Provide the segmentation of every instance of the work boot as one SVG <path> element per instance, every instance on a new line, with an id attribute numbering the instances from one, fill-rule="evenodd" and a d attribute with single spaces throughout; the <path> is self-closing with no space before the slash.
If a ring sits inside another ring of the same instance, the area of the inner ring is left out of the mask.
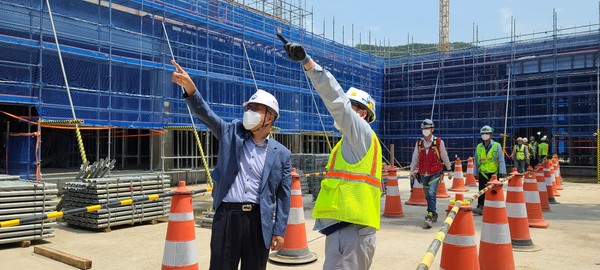
<path id="1" fill-rule="evenodd" d="M 433 223 L 437 222 L 438 220 L 438 214 L 437 213 L 433 213 L 432 219 Z"/>
<path id="2" fill-rule="evenodd" d="M 478 207 L 472 210 L 474 214 L 481 215 L 483 215 L 483 207 L 481 206 L 476 206 Z"/>
<path id="3" fill-rule="evenodd" d="M 429 213 L 425 216 L 424 228 L 426 229 L 430 229 L 432 226 L 434 215 L 436 213 L 431 212 L 427 212 Z M 437 220 L 437 215 L 436 218 Z"/>

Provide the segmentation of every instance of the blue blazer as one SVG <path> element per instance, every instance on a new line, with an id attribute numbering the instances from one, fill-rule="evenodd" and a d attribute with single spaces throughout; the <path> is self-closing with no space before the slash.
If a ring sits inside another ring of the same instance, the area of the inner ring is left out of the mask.
<path id="1" fill-rule="evenodd" d="M 267 154 L 260 185 L 259 195 L 262 232 L 265 246 L 269 249 L 273 235 L 284 236 L 290 209 L 291 167 L 291 152 L 283 145 L 271 138 L 268 143 Z M 197 90 L 192 96 L 183 95 L 191 110 L 208 128 L 219 141 L 217 165 L 211 174 L 214 181 L 212 195 L 214 208 L 218 209 L 223 199 L 228 193 L 239 171 L 244 139 L 252 134 L 244 128 L 242 122 L 237 119 L 231 122 L 227 122 L 215 114 Z"/>

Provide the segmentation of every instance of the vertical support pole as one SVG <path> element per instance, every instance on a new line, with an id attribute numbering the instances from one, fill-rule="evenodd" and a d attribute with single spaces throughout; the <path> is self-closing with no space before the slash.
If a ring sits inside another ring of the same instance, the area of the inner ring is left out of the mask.
<path id="1" fill-rule="evenodd" d="M 389 161 L 391 166 L 394 166 L 395 161 L 394 156 L 394 144 L 390 144 L 390 157 Z"/>

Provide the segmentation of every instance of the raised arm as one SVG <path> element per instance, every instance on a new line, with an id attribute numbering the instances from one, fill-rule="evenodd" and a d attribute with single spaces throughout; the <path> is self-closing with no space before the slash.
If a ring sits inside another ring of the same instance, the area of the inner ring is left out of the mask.
<path id="1" fill-rule="evenodd" d="M 213 110 L 209 107 L 207 103 L 196 88 L 195 84 L 187 72 L 176 62 L 172 59 L 171 63 L 176 67 L 176 71 L 172 73 L 172 81 L 182 87 L 185 91 L 184 98 L 190 109 L 194 114 L 203 124 L 207 126 L 210 131 L 219 139 L 227 123 L 221 118 L 215 114 Z"/>

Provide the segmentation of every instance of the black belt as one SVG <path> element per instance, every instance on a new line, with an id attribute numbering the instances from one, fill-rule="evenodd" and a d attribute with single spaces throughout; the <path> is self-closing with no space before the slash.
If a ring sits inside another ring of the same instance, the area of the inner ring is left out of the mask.
<path id="1" fill-rule="evenodd" d="M 222 202 L 219 207 L 225 209 L 241 211 L 245 212 L 258 211 L 260 207 L 259 208 L 259 204 L 251 203 L 238 203 Z"/>
<path id="2" fill-rule="evenodd" d="M 321 233 L 327 236 L 335 232 L 336 231 L 345 227 L 352 224 L 353 223 L 344 222 L 340 222 L 329 226 L 318 231 Z"/>

